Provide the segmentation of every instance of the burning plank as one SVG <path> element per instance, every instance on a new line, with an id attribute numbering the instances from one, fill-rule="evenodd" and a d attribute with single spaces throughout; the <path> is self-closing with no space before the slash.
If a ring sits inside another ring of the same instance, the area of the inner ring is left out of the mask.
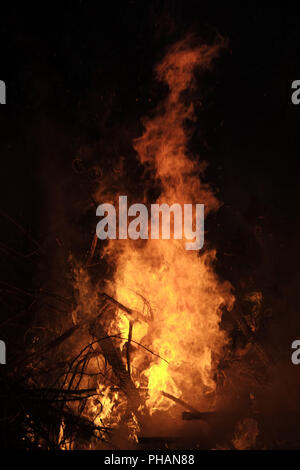
<path id="1" fill-rule="evenodd" d="M 90 329 L 91 335 L 95 338 L 101 338 L 101 341 L 99 340 L 98 346 L 111 366 L 119 386 L 127 396 L 128 400 L 132 409 L 137 409 L 140 403 L 140 399 L 138 391 L 135 386 L 130 377 L 130 373 L 125 366 L 119 349 L 116 348 L 111 338 L 107 334 L 104 329 L 99 320 L 96 320 L 92 325 Z"/>

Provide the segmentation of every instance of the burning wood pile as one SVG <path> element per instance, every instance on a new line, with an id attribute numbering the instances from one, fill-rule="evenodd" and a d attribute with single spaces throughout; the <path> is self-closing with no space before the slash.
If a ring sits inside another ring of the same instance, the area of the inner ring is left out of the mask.
<path id="1" fill-rule="evenodd" d="M 98 449 L 109 448 L 254 448 L 259 434 L 257 413 L 254 407 L 256 382 L 261 388 L 270 361 L 255 335 L 255 316 L 245 314 L 244 306 L 236 301 L 230 283 L 219 279 L 214 268 L 217 252 L 207 243 L 204 252 L 186 251 L 185 240 L 113 240 L 101 245 L 95 236 L 86 262 L 79 262 L 74 255 L 68 258 L 72 291 L 68 296 L 43 290 L 42 295 L 51 298 L 57 309 L 62 309 L 64 317 L 59 333 L 43 341 L 43 345 L 34 347 L 30 353 L 15 359 L 1 376 L 3 395 L 2 400 L 19 404 L 8 419 L 17 420 L 18 413 L 22 414 L 24 446 L 28 448 L 71 449 L 86 448 Z M 144 134 L 133 142 L 139 162 L 145 168 L 145 184 L 144 203 L 151 202 L 147 180 L 159 188 L 159 196 L 153 199 L 156 203 L 205 204 L 205 215 L 220 208 L 220 203 L 209 185 L 201 181 L 206 166 L 188 151 L 188 124 L 196 120 L 192 96 L 196 83 L 194 74 L 209 70 L 225 44 L 221 41 L 211 46 L 199 45 L 191 36 L 173 46 L 156 68 L 157 78 L 168 86 L 168 95 L 151 117 L 144 120 Z M 107 279 L 95 281 L 88 270 L 97 255 L 115 269 Z M 96 204 L 106 201 L 114 204 L 120 195 L 110 191 L 102 179 L 92 197 Z M 16 383 L 11 379 L 17 370 L 23 378 Z M 252 365 L 242 359 L 251 350 Z M 259 309 L 259 295 L 250 301 Z M 251 384 L 252 395 L 241 383 Z M 238 333 L 240 342 L 234 342 Z"/>
<path id="2" fill-rule="evenodd" d="M 215 394 L 206 396 L 206 411 L 201 411 L 182 399 L 162 390 L 158 391 L 158 401 L 164 404 L 165 409 L 152 409 L 146 404 L 150 394 L 146 386 L 136 386 L 133 368 L 135 349 L 139 349 L 147 357 L 170 364 L 164 358 L 141 343 L 133 340 L 134 323 L 129 322 L 129 329 L 125 337 L 122 333 L 108 334 L 109 323 L 119 310 L 132 317 L 134 312 L 107 294 L 98 294 L 97 315 L 77 323 L 32 353 L 10 364 L 7 375 L 1 377 L 2 385 L 2 403 L 16 403 L 20 404 L 24 433 L 24 443 L 27 448 L 69 449 L 84 448 L 106 449 L 111 448 L 178 448 L 194 446 L 201 448 L 218 443 L 218 439 L 224 439 L 224 429 L 233 433 L 236 424 L 242 431 L 232 438 L 236 448 L 247 448 L 255 445 L 255 439 L 258 433 L 257 421 L 259 414 L 252 409 L 250 401 L 245 408 L 243 403 L 226 411 L 213 409 L 216 398 Z M 187 436 L 183 436 L 180 421 L 201 423 L 199 428 L 192 427 Z M 173 434 L 166 434 L 167 426 L 157 428 L 157 419 L 163 415 L 163 420 L 170 421 Z M 251 341 L 259 359 L 267 362 L 268 358 L 258 344 Z M 22 371 L 23 379 L 19 384 L 10 381 L 16 370 Z M 219 393 L 227 391 L 219 377 L 217 384 Z M 219 374 L 226 374 L 226 368 L 219 369 Z M 241 316 L 239 321 L 244 323 L 243 330 L 244 335 L 246 326 Z M 247 418 L 241 419 L 241 413 L 246 413 Z M 196 396 L 191 403 L 199 402 Z M 11 416 L 12 421 L 19 416 Z"/>

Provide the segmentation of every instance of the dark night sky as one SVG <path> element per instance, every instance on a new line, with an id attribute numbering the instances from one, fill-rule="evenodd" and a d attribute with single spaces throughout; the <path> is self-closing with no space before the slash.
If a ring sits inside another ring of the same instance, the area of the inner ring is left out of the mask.
<path id="1" fill-rule="evenodd" d="M 280 343 L 279 355 L 289 358 L 289 343 L 300 331 L 298 326 L 299 238 L 298 154 L 300 149 L 298 138 L 300 109 L 290 103 L 290 87 L 293 80 L 300 78 L 299 48 L 300 32 L 295 11 L 274 3 L 268 7 L 256 2 L 231 6 L 191 0 L 185 1 L 131 1 L 100 3 L 98 9 L 93 2 L 67 1 L 57 7 L 51 2 L 37 6 L 10 4 L 1 8 L 0 31 L 1 77 L 7 83 L 7 105 L 0 108 L 1 175 L 1 208 L 16 219 L 38 239 L 42 240 L 56 230 L 51 224 L 46 228 L 47 197 L 50 192 L 61 201 L 65 192 L 75 202 L 78 182 L 71 171 L 72 161 L 81 147 L 90 146 L 99 150 L 105 168 L 112 166 L 119 155 L 127 155 L 129 168 L 135 167 L 131 140 L 142 132 L 140 117 L 152 111 L 165 91 L 153 79 L 153 66 L 162 56 L 167 46 L 191 31 L 196 32 L 202 40 L 211 41 L 218 33 L 229 39 L 229 50 L 222 55 L 210 77 L 204 111 L 191 143 L 209 163 L 207 178 L 216 189 L 225 206 L 208 221 L 209 238 L 219 249 L 219 272 L 241 290 L 245 281 L 264 293 L 265 305 L 274 311 L 273 321 L 266 334 L 271 346 Z M 17 260 L 4 255 L 0 278 L 13 279 L 18 285 L 29 286 L 36 277 L 37 259 L 29 266 L 19 266 Z M 2 219 L 1 242 L 10 244 L 21 251 L 30 248 L 24 238 Z M 61 217 L 68 216 L 70 202 L 66 202 L 66 208 L 57 207 Z"/>

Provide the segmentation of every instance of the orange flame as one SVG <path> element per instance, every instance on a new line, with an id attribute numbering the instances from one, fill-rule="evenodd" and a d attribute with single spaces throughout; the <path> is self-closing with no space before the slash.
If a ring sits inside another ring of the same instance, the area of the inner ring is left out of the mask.
<path id="1" fill-rule="evenodd" d="M 202 409 L 207 405 L 206 396 L 216 388 L 214 376 L 218 362 L 227 343 L 226 333 L 220 329 L 221 304 L 231 308 L 234 300 L 229 283 L 220 281 L 214 271 L 215 250 L 189 251 L 185 249 L 185 240 L 149 240 L 140 241 L 126 240 L 111 240 L 104 252 L 116 265 L 114 277 L 106 285 L 116 300 L 127 307 L 128 312 L 120 308 L 109 318 L 110 323 L 107 333 L 111 335 L 120 334 L 121 339 L 116 343 L 125 364 L 130 356 L 130 376 L 136 387 L 146 395 L 145 403 L 139 406 L 138 413 L 143 412 L 144 405 L 151 414 L 156 410 L 167 410 L 170 414 L 175 403 L 161 393 L 166 392 L 184 400 Z M 193 46 L 193 38 L 187 38 L 173 46 L 156 68 L 157 77 L 167 84 L 169 91 L 166 98 L 158 107 L 155 116 L 144 120 L 145 132 L 133 143 L 139 160 L 151 172 L 162 190 L 156 203 L 205 204 L 205 215 L 219 208 L 220 204 L 210 187 L 199 178 L 204 167 L 188 150 L 189 134 L 185 125 L 186 119 L 195 120 L 195 113 L 190 97 L 195 84 L 194 73 L 196 68 L 208 69 L 224 44 Z M 89 403 L 97 424 L 111 422 L 120 423 L 120 417 L 129 416 L 128 427 L 132 439 L 136 439 L 138 420 L 135 414 L 126 412 L 126 395 L 112 390 L 108 385 L 98 384 L 101 405 Z M 91 317 L 98 312 L 98 297 L 84 268 L 78 268 L 76 272 L 76 286 L 79 292 L 79 302 L 78 311 L 88 312 Z M 99 189 L 94 199 L 103 201 L 103 192 Z M 114 197 L 106 193 L 105 202 L 113 202 Z M 72 315 L 77 322 L 77 310 Z"/>
<path id="2" fill-rule="evenodd" d="M 156 409 L 169 409 L 174 403 L 161 395 L 162 390 L 200 403 L 203 396 L 216 388 L 213 376 L 217 362 L 227 341 L 225 333 L 219 329 L 221 304 L 232 305 L 233 299 L 229 283 L 221 283 L 214 274 L 213 265 L 216 253 L 212 250 L 200 254 L 185 250 L 183 240 L 149 240 L 141 245 L 128 240 L 122 244 L 122 248 L 117 254 L 117 267 L 114 279 L 114 286 L 117 300 L 137 312 L 131 320 L 133 324 L 132 339 L 157 353 L 163 360 L 156 356 L 145 357 L 145 352 L 137 347 L 132 355 L 132 376 L 137 386 L 145 386 L 148 391 L 147 405 L 151 413 Z M 168 96 L 159 107 L 155 116 L 144 121 L 145 130 L 142 136 L 136 140 L 134 146 L 140 161 L 151 169 L 163 189 L 156 203 L 204 203 L 206 215 L 209 211 L 218 209 L 219 203 L 209 186 L 201 182 L 199 175 L 202 166 L 187 152 L 189 137 L 184 124 L 186 119 L 195 119 L 193 104 L 188 102 L 188 94 L 194 86 L 194 68 L 208 68 L 219 52 L 222 45 L 192 47 L 189 37 L 172 47 L 156 69 L 158 79 L 167 83 L 169 90 Z M 117 326 L 124 336 L 128 335 L 129 317 L 119 309 L 117 316 Z"/>

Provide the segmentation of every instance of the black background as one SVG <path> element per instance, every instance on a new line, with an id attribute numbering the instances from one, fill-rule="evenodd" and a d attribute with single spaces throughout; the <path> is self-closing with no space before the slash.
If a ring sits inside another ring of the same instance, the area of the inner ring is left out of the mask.
<path id="1" fill-rule="evenodd" d="M 189 32 L 195 32 L 201 40 L 210 42 L 219 34 L 229 40 L 229 47 L 216 63 L 204 90 L 199 89 L 199 97 L 204 95 L 204 109 L 200 115 L 190 146 L 210 163 L 206 176 L 225 205 L 208 220 L 208 242 L 218 247 L 218 269 L 220 276 L 231 281 L 237 292 L 249 289 L 262 291 L 266 325 L 261 332 L 261 339 L 271 355 L 280 361 L 290 364 L 291 342 L 300 335 L 299 308 L 299 210 L 298 169 L 300 108 L 291 104 L 291 82 L 300 78 L 300 39 L 299 14 L 283 3 L 273 3 L 267 7 L 255 2 L 232 5 L 190 0 L 186 1 L 135 1 L 39 3 L 11 3 L 1 7 L 0 30 L 0 79 L 5 80 L 7 88 L 7 104 L 0 109 L 1 180 L 0 189 L 1 210 L 19 222 L 40 244 L 60 236 L 70 249 L 74 246 L 87 249 L 90 233 L 86 233 L 76 212 L 87 190 L 72 170 L 72 162 L 80 153 L 80 148 L 91 148 L 91 161 L 97 160 L 106 170 L 112 167 L 121 155 L 126 155 L 129 176 L 139 174 L 131 141 L 142 133 L 141 117 L 151 112 L 166 91 L 153 78 L 153 67 L 161 59 L 168 46 Z M 28 263 L 7 250 L 7 245 L 18 252 L 26 253 L 33 249 L 26 237 L 2 215 L 1 219 L 1 281 L 10 282 L 23 288 L 29 288 L 47 274 L 47 265 L 41 271 L 39 255 L 33 256 Z M 3 339 L 13 346 L 13 341 L 22 334 L 16 330 L 5 330 Z M 6 298 L 0 319 L 14 314 L 14 307 L 8 308 Z M 68 225 L 80 226 L 80 236 L 73 231 L 66 237 Z M 298 376 L 298 370 L 294 366 L 293 373 Z"/>

